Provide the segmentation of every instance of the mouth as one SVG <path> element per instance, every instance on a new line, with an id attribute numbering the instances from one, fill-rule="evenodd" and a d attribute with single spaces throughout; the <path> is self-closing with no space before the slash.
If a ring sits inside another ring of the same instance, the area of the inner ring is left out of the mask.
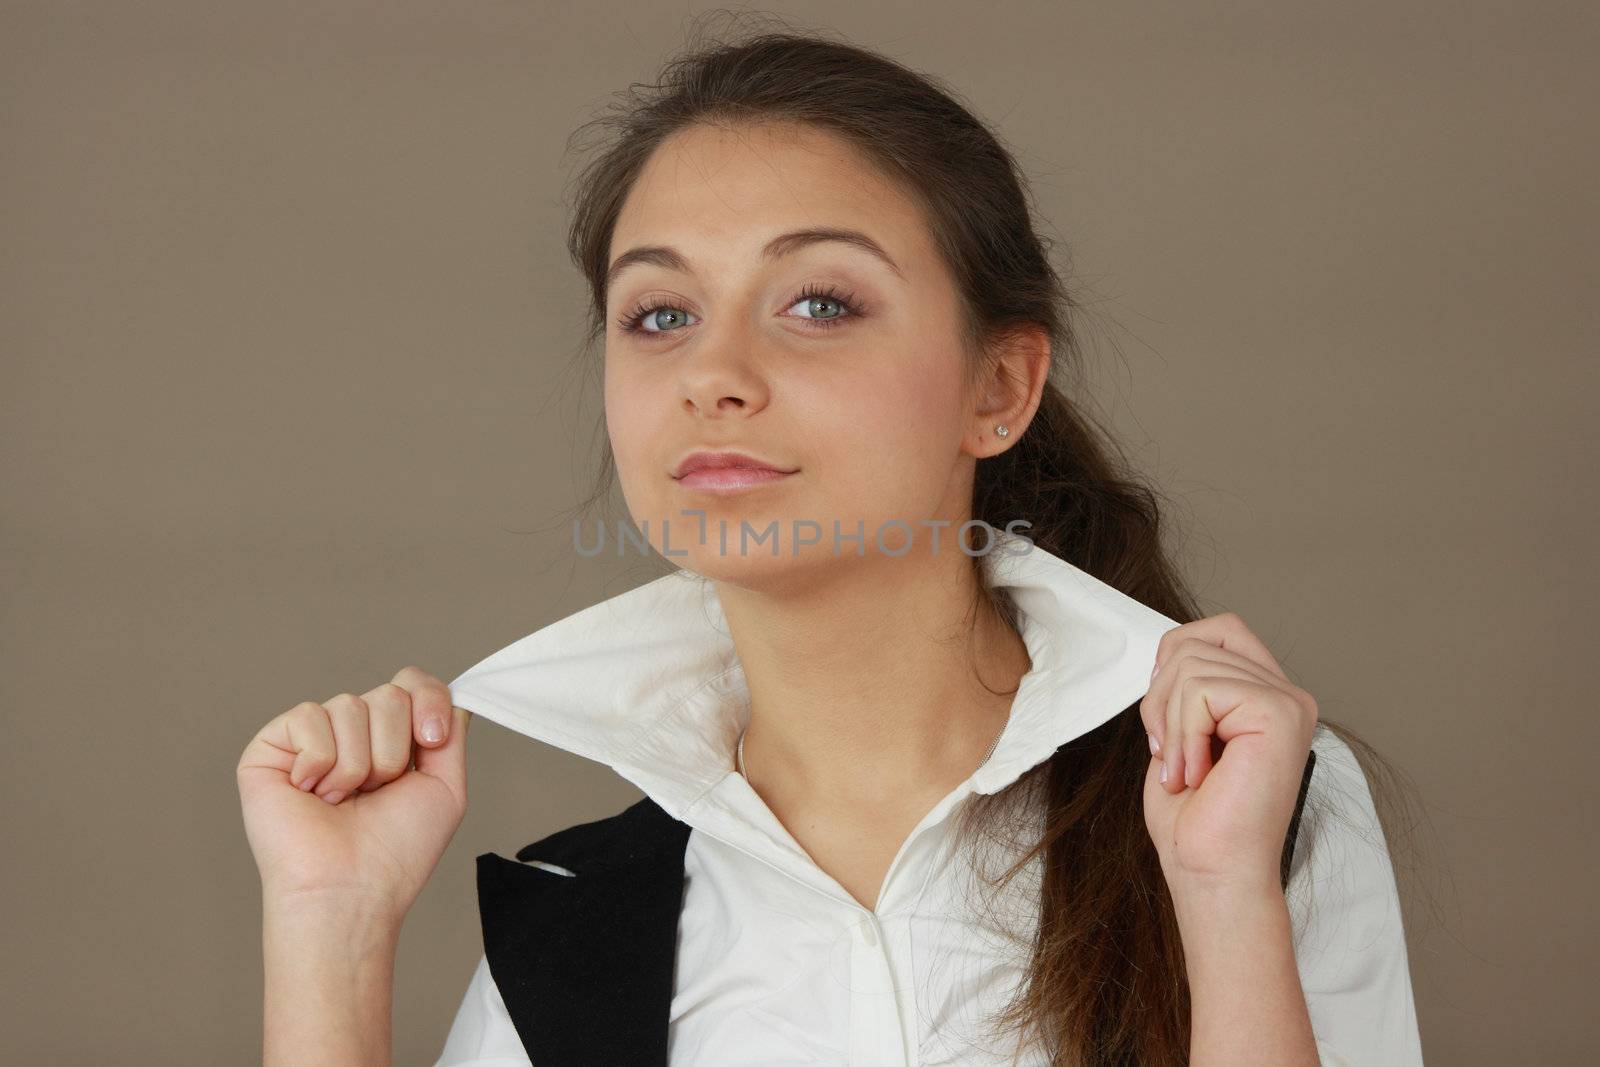
<path id="1" fill-rule="evenodd" d="M 783 480 L 798 472 L 743 453 L 697 451 L 684 458 L 673 472 L 672 477 L 684 488 L 714 491 L 734 491 L 757 487 Z"/>
<path id="2" fill-rule="evenodd" d="M 791 477 L 796 472 L 785 472 L 768 469 L 742 468 L 706 468 L 691 472 L 677 479 L 679 486 L 700 490 L 719 491 L 741 490 L 767 484 Z"/>

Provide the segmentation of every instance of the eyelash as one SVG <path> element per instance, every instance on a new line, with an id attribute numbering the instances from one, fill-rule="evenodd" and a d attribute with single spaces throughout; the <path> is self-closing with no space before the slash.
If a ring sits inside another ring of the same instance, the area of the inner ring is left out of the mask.
<path id="1" fill-rule="evenodd" d="M 843 320 L 862 315 L 864 310 L 853 292 L 842 293 L 834 286 L 814 283 L 808 285 L 791 299 L 787 306 L 791 307 L 801 300 L 815 298 L 826 299 L 839 303 L 845 310 L 846 314 L 828 319 L 807 319 L 818 329 L 830 329 L 842 324 Z M 641 329 L 640 324 L 646 316 L 663 309 L 678 307 L 666 299 L 642 303 L 616 321 L 621 332 L 645 335 L 677 332 L 672 330 L 648 331 Z"/>

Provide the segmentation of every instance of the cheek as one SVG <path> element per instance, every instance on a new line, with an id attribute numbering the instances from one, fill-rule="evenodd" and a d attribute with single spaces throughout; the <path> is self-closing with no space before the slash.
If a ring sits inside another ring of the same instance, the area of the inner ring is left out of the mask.
<path id="1" fill-rule="evenodd" d="M 814 439 L 811 448 L 828 474 L 827 495 L 855 514 L 913 518 L 938 507 L 949 485 L 963 430 L 959 366 L 953 357 L 935 359 L 908 353 L 905 357 L 883 365 L 881 370 L 852 376 L 846 388 L 838 388 L 838 383 L 822 383 L 807 396 L 800 423 Z"/>
<path id="2" fill-rule="evenodd" d="M 604 374 L 604 409 L 607 430 L 617 470 L 619 486 L 630 503 L 639 498 L 642 491 L 649 488 L 648 473 L 663 460 L 650 449 L 652 440 L 659 440 L 659 429 L 652 420 L 657 416 L 650 403 L 649 390 L 638 380 L 617 372 L 609 363 Z"/>

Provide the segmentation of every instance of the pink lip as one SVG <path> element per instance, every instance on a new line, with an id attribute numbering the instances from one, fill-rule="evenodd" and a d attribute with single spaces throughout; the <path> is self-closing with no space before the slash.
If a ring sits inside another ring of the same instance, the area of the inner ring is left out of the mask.
<path id="1" fill-rule="evenodd" d="M 700 450 L 687 455 L 678 465 L 672 476 L 681 484 L 688 488 L 723 491 L 744 489 L 785 478 L 796 471 L 779 469 L 766 461 L 736 451 L 708 451 Z"/>
<path id="2" fill-rule="evenodd" d="M 725 467 L 707 467 L 689 472 L 677 479 L 680 485 L 691 488 L 714 491 L 728 491 L 744 489 L 789 477 L 794 472 L 784 472 L 769 468 Z"/>

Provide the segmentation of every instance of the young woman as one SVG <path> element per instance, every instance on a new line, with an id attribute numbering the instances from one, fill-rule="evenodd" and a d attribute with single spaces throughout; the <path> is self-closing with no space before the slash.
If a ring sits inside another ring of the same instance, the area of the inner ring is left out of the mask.
<path id="1" fill-rule="evenodd" d="M 388 1064 L 393 955 L 402 921 L 464 815 L 470 713 L 612 766 L 646 793 L 624 813 L 548 836 L 508 858 L 478 857 L 485 950 L 438 1064 L 1227 1064 L 1420 1064 L 1421 1058 L 1393 870 L 1352 733 L 1329 723 L 1236 614 L 1201 617 L 1162 548 L 1155 494 L 1117 462 L 1113 445 L 1063 385 L 1077 369 L 1072 301 L 1038 237 L 1015 163 L 987 128 L 934 82 L 883 57 L 818 35 L 771 32 L 691 50 L 607 119 L 616 134 L 582 177 L 569 248 L 592 288 L 593 339 L 603 341 L 609 451 L 641 543 L 683 568 L 502 648 L 448 685 L 412 666 L 370 692 L 299 704 L 266 724 L 237 768 L 245 819 L 264 885 L 267 1063 Z"/>

